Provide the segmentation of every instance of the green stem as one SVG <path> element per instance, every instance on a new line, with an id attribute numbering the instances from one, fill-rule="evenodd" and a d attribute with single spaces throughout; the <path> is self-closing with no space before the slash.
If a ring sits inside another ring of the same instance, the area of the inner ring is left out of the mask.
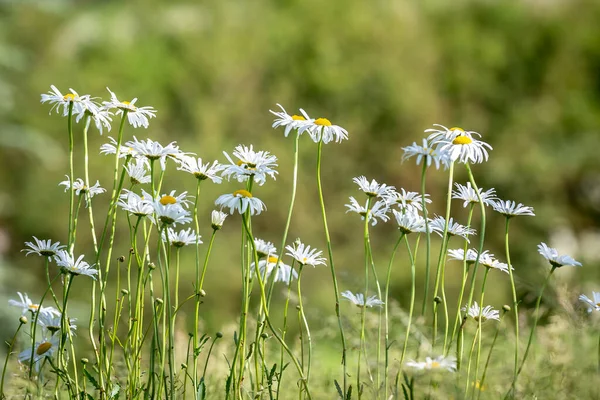
<path id="1" fill-rule="evenodd" d="M 407 326 L 404 343 L 401 355 L 400 364 L 402 367 L 407 347 L 410 331 L 414 308 L 416 289 L 416 270 L 415 261 L 408 241 L 408 237 L 405 235 L 404 237 L 411 265 L 411 295 L 409 313 L 409 320 Z"/>
<path id="2" fill-rule="evenodd" d="M 194 320 L 193 341 L 193 366 L 192 383 L 195 391 L 197 390 L 198 368 L 197 362 L 198 358 L 196 355 L 196 349 L 198 346 L 198 327 L 199 317 L 200 295 L 201 286 L 200 279 L 200 265 L 199 244 L 197 239 L 195 250 L 196 277 L 195 284 L 196 295 L 195 302 Z M 197 235 L 199 234 L 198 205 L 200 194 L 200 186 L 201 180 L 197 178 L 196 192 L 193 210 L 193 218 Z M 212 248 L 212 243 L 214 236 L 214 230 L 211 239 L 210 245 Z"/>
<path id="3" fill-rule="evenodd" d="M 6 396 L 4 393 L 4 388 L 5 376 L 7 369 L 8 360 L 12 352 L 16 339 L 17 335 L 21 328 L 25 323 L 26 319 L 19 318 L 19 325 L 13 336 L 6 355 L 0 384 L 0 397 L 5 400 Z M 35 344 L 35 337 L 33 337 L 32 340 Z M 32 353 L 32 359 L 33 357 L 33 351 Z"/>
<path id="4" fill-rule="evenodd" d="M 303 266 L 301 263 L 299 267 L 297 286 L 299 302 L 299 310 L 304 327 L 306 331 L 306 336 L 308 344 L 308 357 L 306 375 L 306 385 L 310 384 L 309 383 L 311 370 L 312 352 L 312 344 L 311 335 L 309 327 L 304 311 L 302 298 L 301 287 L 301 276 L 303 270 Z"/>
<path id="5" fill-rule="evenodd" d="M 430 270 L 431 234 L 429 230 L 428 213 L 426 205 L 425 190 L 426 180 L 427 160 L 427 156 L 423 162 L 421 177 L 421 191 L 423 214 L 424 219 L 425 223 L 426 241 L 426 263 L 424 293 L 423 302 L 421 312 L 421 316 L 424 316 L 428 300 L 429 292 Z"/>
<path id="6" fill-rule="evenodd" d="M 369 221 L 371 217 L 370 212 L 372 197 L 369 196 L 367 202 L 364 220 L 364 256 L 365 260 L 364 265 L 365 287 L 363 293 L 364 297 L 363 299 L 364 303 L 361 312 L 361 320 L 360 341 L 358 354 L 357 371 L 356 380 L 357 378 L 356 386 L 358 393 L 358 399 L 360 400 L 362 391 L 361 390 L 361 361 L 362 351 L 365 347 L 365 334 L 366 312 L 367 307 L 366 302 L 368 297 L 369 277 Z M 370 375 L 370 370 L 367 363 L 367 370 Z"/>
<path id="7" fill-rule="evenodd" d="M 483 386 L 485 381 L 486 375 L 490 360 L 491 360 L 492 352 L 496 343 L 500 330 L 503 319 L 506 312 L 504 309 L 498 322 L 497 327 L 486 361 L 482 375 L 482 377 L 479 383 L 479 390 L 477 398 L 479 400 L 481 396 L 481 392 L 483 391 Z M 477 386 L 477 380 L 474 385 Z"/>
<path id="8" fill-rule="evenodd" d="M 509 229 L 510 217 L 506 215 L 505 228 L 505 248 L 509 274 L 511 286 L 511 290 L 513 303 L 513 309 L 515 321 L 514 320 L 515 328 L 515 345 L 514 366 L 513 381 L 516 382 L 518 369 L 518 365 L 519 341 L 520 336 L 519 331 L 518 302 L 515 283 L 512 265 L 510 256 L 509 241 Z"/>

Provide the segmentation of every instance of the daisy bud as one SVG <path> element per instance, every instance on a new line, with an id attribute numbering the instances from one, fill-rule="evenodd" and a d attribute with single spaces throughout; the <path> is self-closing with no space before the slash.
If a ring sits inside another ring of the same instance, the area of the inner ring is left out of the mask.
<path id="1" fill-rule="evenodd" d="M 157 298 L 155 301 L 155 302 L 157 305 L 161 305 L 163 304 L 163 300 L 161 298 Z"/>
<path id="2" fill-rule="evenodd" d="M 509 312 L 511 309 L 512 308 L 508 305 L 503 305 L 502 309 L 506 312 Z"/>
<path id="3" fill-rule="evenodd" d="M 219 332 L 217 332 L 216 335 L 217 338 L 221 338 L 223 337 L 223 333 Z"/>
<path id="4" fill-rule="evenodd" d="M 150 263 L 149 262 L 148 267 L 150 270 L 154 270 L 156 267 L 154 263 Z"/>
<path id="5" fill-rule="evenodd" d="M 123 294 L 124 296 L 129 294 L 129 291 L 126 289 L 122 289 L 121 292 L 122 296 Z"/>
<path id="6" fill-rule="evenodd" d="M 302 308 L 298 305 L 297 304 L 296 308 L 299 312 L 301 309 Z"/>
<path id="7" fill-rule="evenodd" d="M 262 339 L 268 339 L 269 335 L 266 333 L 262 333 L 261 336 Z"/>
<path id="8" fill-rule="evenodd" d="M 82 364 L 85 365 L 88 363 L 89 363 L 89 362 L 88 358 L 82 358 L 81 361 Z"/>
<path id="9" fill-rule="evenodd" d="M 438 296 L 435 296 L 434 301 L 436 304 L 440 304 L 442 303 L 442 299 Z"/>
<path id="10" fill-rule="evenodd" d="M 203 290 L 200 290 L 199 294 L 201 297 L 205 297 L 206 295 L 206 294 L 205 290 L 201 289 Z"/>
<path id="11" fill-rule="evenodd" d="M 117 259 L 117 261 L 123 263 L 125 261 L 125 257 L 123 256 L 119 256 Z"/>
<path id="12" fill-rule="evenodd" d="M 19 319 L 19 322 L 22 324 L 27 324 L 28 322 L 28 321 L 27 317 L 23 316 L 22 315 Z"/>
<path id="13" fill-rule="evenodd" d="M 187 364 L 183 363 L 181 365 L 182 370 L 183 369 L 187 369 Z"/>

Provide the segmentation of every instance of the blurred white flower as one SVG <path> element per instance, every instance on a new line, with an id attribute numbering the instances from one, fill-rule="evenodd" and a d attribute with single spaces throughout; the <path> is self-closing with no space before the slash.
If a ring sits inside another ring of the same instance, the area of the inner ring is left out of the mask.
<path id="1" fill-rule="evenodd" d="M 559 255 L 557 249 L 549 247 L 543 242 L 538 245 L 538 252 L 550 263 L 553 268 L 558 268 L 564 266 L 582 266 L 582 264 L 571 257 L 567 255 Z"/>
<path id="2" fill-rule="evenodd" d="M 148 166 L 146 161 L 138 158 L 133 162 L 129 162 L 125 167 L 126 171 L 130 178 L 131 185 L 151 183 L 151 179 L 147 169 Z"/>
<path id="3" fill-rule="evenodd" d="M 33 361 L 34 369 L 39 372 L 43 360 L 47 357 L 52 358 L 54 354 L 58 351 L 59 345 L 59 335 L 51 336 L 50 340 L 44 340 L 37 342 L 35 342 L 33 352 L 31 346 L 27 346 L 27 348 L 18 355 L 19 362 L 25 365 L 29 365 L 33 356 Z"/>
<path id="4" fill-rule="evenodd" d="M 305 110 L 299 109 L 303 115 L 288 115 L 286 111 L 280 104 L 276 104 L 278 105 L 282 111 L 278 112 L 270 110 L 271 113 L 277 117 L 274 121 L 272 125 L 273 128 L 277 128 L 281 126 L 285 127 L 284 134 L 285 138 L 289 135 L 290 131 L 294 129 L 298 129 L 298 133 L 300 134 L 308 128 L 309 124 L 313 122 L 304 111 Z"/>
<path id="5" fill-rule="evenodd" d="M 583 294 L 579 296 L 579 300 L 587 304 L 588 305 L 587 312 L 590 313 L 595 310 L 596 311 L 600 311 L 600 292 L 592 292 L 592 296 L 593 300 L 589 298 L 585 295 Z"/>
<path id="6" fill-rule="evenodd" d="M 492 201 L 492 206 L 495 211 L 501 214 L 506 216 L 508 218 L 521 215 L 528 216 L 535 216 L 533 207 L 528 206 L 524 206 L 523 204 L 508 200 L 506 201 L 500 200 L 494 201 L 496 200 Z"/>
<path id="7" fill-rule="evenodd" d="M 169 242 L 172 246 L 179 248 L 188 245 L 203 244 L 202 240 L 200 240 L 200 236 L 196 235 L 196 232 L 189 228 L 185 230 L 176 231 L 170 227 L 166 229 L 167 234 L 165 236 L 165 231 L 163 231 L 163 242 L 167 242 L 167 237 Z"/>
<path id="8" fill-rule="evenodd" d="M 144 157 L 151 161 L 159 160 L 162 170 L 164 171 L 166 167 L 166 161 L 167 157 L 175 158 L 179 157 L 183 154 L 176 145 L 176 142 L 172 142 L 165 146 L 162 145 L 158 142 L 148 139 L 140 141 L 134 136 L 134 140 L 125 143 L 125 147 L 132 148 L 136 157 Z"/>
<path id="9" fill-rule="evenodd" d="M 466 306 L 460 309 L 463 311 L 467 311 L 467 316 L 472 317 L 475 321 L 479 322 L 480 316 L 481 313 L 481 322 L 483 323 L 491 319 L 496 320 L 500 319 L 498 310 L 494 310 L 492 306 L 485 306 L 482 310 L 476 301 L 474 301 L 470 308 L 469 306 L 468 312 Z"/>
<path id="10" fill-rule="evenodd" d="M 324 144 L 326 144 L 334 140 L 338 143 L 348 139 L 348 132 L 342 127 L 333 124 L 327 118 L 307 119 L 306 124 L 301 126 L 300 130 L 304 129 L 308 132 L 314 142 L 317 143 L 322 140 Z"/>
<path id="11" fill-rule="evenodd" d="M 398 227 L 403 234 L 408 234 L 416 232 L 426 232 L 425 219 L 418 214 L 417 212 L 413 211 L 404 211 L 400 212 L 396 210 L 392 210 L 397 223 Z"/>
<path id="12" fill-rule="evenodd" d="M 59 311 L 51 307 L 42 307 L 38 304 L 33 303 L 29 297 L 26 293 L 17 292 L 17 293 L 21 301 L 9 299 L 8 303 L 12 306 L 18 307 L 22 309 L 22 315 L 24 315 L 28 312 L 31 312 L 33 315 L 39 311 L 41 316 L 42 314 L 53 315 L 59 315 Z"/>
<path id="13" fill-rule="evenodd" d="M 425 158 L 427 166 L 431 166 L 432 162 L 435 164 L 436 169 L 439 169 L 440 165 L 443 165 L 445 169 L 449 167 L 450 159 L 448 152 L 442 152 L 430 146 L 427 140 L 424 137 L 422 146 L 416 144 L 416 142 L 409 146 L 403 148 L 404 154 L 402 159 L 403 161 L 416 155 L 416 164 L 419 166 L 423 158 Z"/>
<path id="14" fill-rule="evenodd" d="M 50 113 L 55 110 L 60 113 L 62 108 L 63 117 L 68 115 L 69 106 L 72 102 L 73 106 L 72 115 L 78 114 L 85 110 L 87 105 L 91 104 L 95 105 L 88 94 L 80 96 L 75 90 L 69 89 L 71 93 L 68 93 L 64 95 L 53 85 L 51 85 L 51 91 L 45 94 L 41 94 L 41 103 L 49 102 L 52 106 L 50 110 Z"/>
<path id="15" fill-rule="evenodd" d="M 414 368 L 418 370 L 427 370 L 431 371 L 438 370 L 446 370 L 451 372 L 455 372 L 457 367 L 456 364 L 456 358 L 452 356 L 447 357 L 439 356 L 434 359 L 427 357 L 424 362 L 419 362 L 412 360 L 406 362 L 406 366 Z"/>
<path id="16" fill-rule="evenodd" d="M 462 225 L 453 221 L 453 218 L 450 218 L 448 222 L 448 232 L 447 230 L 449 236 L 459 236 L 463 238 L 469 243 L 468 237 L 476 234 L 475 230 Z M 442 237 L 445 228 L 446 222 L 444 217 L 438 216 L 430 221 L 429 225 L 432 231 L 437 233 Z"/>
<path id="17" fill-rule="evenodd" d="M 259 271 L 263 280 L 264 281 L 268 280 L 273 272 L 275 271 L 274 282 L 282 282 L 290 284 L 291 280 L 299 278 L 297 272 L 288 265 L 279 260 L 279 264 L 276 256 L 271 255 L 264 259 L 259 261 Z M 256 272 L 255 264 L 253 262 L 251 265 L 251 269 L 253 277 Z M 277 271 L 274 270 L 277 265 Z"/>
<path id="18" fill-rule="evenodd" d="M 84 181 L 80 178 L 75 179 L 72 185 L 68 176 L 66 176 L 66 180 L 59 183 L 59 185 L 65 186 L 65 191 L 71 189 L 75 191 L 75 194 L 79 196 L 86 193 L 89 195 L 85 196 L 86 206 L 89 206 L 89 200 L 96 195 L 106 192 L 105 188 L 100 187 L 99 180 L 93 186 L 89 187 L 85 185 Z"/>
<path id="19" fill-rule="evenodd" d="M 363 293 L 354 294 L 349 291 L 345 291 L 341 293 L 341 296 L 345 298 L 351 302 L 355 305 L 359 307 L 374 307 L 380 307 L 385 303 L 379 299 L 375 295 L 368 297 L 365 304 L 364 297 Z"/>
<path id="20" fill-rule="evenodd" d="M 140 217 L 147 216 L 153 213 L 154 209 L 152 205 L 152 199 L 147 195 L 149 197 L 144 196 L 140 196 L 133 192 L 126 189 L 124 189 L 124 193 L 120 195 L 117 204 L 119 206 L 125 211 L 129 212 L 133 215 Z"/>
<path id="21" fill-rule="evenodd" d="M 37 321 L 38 325 L 43 328 L 42 335 L 45 339 L 46 338 L 53 335 L 57 332 L 61 330 L 61 326 L 62 314 L 56 310 L 56 313 L 51 314 L 45 313 L 47 314 L 40 313 Z M 65 321 L 69 326 L 71 335 L 74 335 L 74 331 L 78 328 L 75 324 L 76 320 L 75 318 L 69 318 L 69 320 Z"/>
<path id="22" fill-rule="evenodd" d="M 423 212 L 423 197 L 420 193 L 416 192 L 407 191 L 403 188 L 400 188 L 400 192 L 394 191 L 388 196 L 385 198 L 389 205 L 396 204 L 400 210 L 404 210 L 407 212 Z M 425 203 L 430 203 L 433 201 L 428 198 L 430 194 L 425 194 Z"/>

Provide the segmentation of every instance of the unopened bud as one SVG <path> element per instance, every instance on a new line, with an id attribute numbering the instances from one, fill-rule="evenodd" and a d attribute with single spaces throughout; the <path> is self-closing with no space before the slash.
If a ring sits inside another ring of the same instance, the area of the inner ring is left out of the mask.
<path id="1" fill-rule="evenodd" d="M 125 261 L 125 257 L 124 256 L 120 256 L 116 259 L 120 262 L 123 263 Z"/>
<path id="2" fill-rule="evenodd" d="M 20 323 L 23 324 L 27 324 L 28 322 L 28 320 L 26 316 L 21 316 L 19 319 Z"/>
<path id="3" fill-rule="evenodd" d="M 301 309 L 300 305 L 296 305 L 296 308 L 299 312 Z"/>
<path id="4" fill-rule="evenodd" d="M 148 264 L 148 268 L 151 270 L 153 270 L 157 267 L 156 266 L 155 264 L 151 262 L 151 263 Z"/>
<path id="5" fill-rule="evenodd" d="M 217 338 L 221 338 L 223 337 L 223 333 L 221 332 L 217 332 L 216 335 Z"/>
<path id="6" fill-rule="evenodd" d="M 440 304 L 442 303 L 442 299 L 438 296 L 435 296 L 434 301 L 436 304 Z"/>
<path id="7" fill-rule="evenodd" d="M 155 302 L 157 305 L 161 305 L 163 304 L 163 300 L 161 298 L 157 298 L 156 300 L 155 298 Z"/>
<path id="8" fill-rule="evenodd" d="M 511 309 L 512 308 L 508 305 L 503 305 L 502 309 L 506 312 L 509 312 Z"/>
<path id="9" fill-rule="evenodd" d="M 265 332 L 261 334 L 261 338 L 264 339 L 268 339 L 269 337 L 269 335 Z"/>
<path id="10" fill-rule="evenodd" d="M 81 361 L 82 364 L 85 365 L 88 363 L 89 363 L 89 362 L 88 358 L 82 358 Z"/>
<path id="11" fill-rule="evenodd" d="M 183 363 L 181 365 L 182 370 L 183 369 L 187 369 L 187 364 Z"/>
<path id="12" fill-rule="evenodd" d="M 201 289 L 199 293 L 199 294 L 201 297 L 205 297 L 206 295 L 206 294 L 205 290 Z"/>

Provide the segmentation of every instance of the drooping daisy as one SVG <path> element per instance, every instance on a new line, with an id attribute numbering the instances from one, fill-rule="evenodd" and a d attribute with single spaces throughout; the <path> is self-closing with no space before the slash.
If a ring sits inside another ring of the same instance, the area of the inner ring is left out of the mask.
<path id="1" fill-rule="evenodd" d="M 365 304 L 364 297 L 363 293 L 354 294 L 349 291 L 345 291 L 341 293 L 341 296 L 345 298 L 351 302 L 358 307 L 373 307 L 380 307 L 386 303 L 377 298 L 377 296 L 375 295 L 368 297 Z"/>
<path id="2" fill-rule="evenodd" d="M 151 178 L 148 174 L 147 166 L 148 166 L 146 161 L 138 158 L 133 162 L 129 162 L 125 167 L 127 173 L 130 178 L 130 181 L 132 185 L 146 184 L 151 182 Z"/>
<path id="3" fill-rule="evenodd" d="M 283 107 L 277 102 L 277 106 L 283 111 L 279 112 L 268 110 L 277 117 L 272 124 L 272 128 L 277 128 L 281 126 L 285 127 L 284 135 L 286 138 L 293 129 L 298 129 L 298 133 L 301 134 L 314 120 L 308 117 L 304 110 L 300 109 L 300 110 L 303 115 L 289 115 Z"/>
<path id="4" fill-rule="evenodd" d="M 124 189 L 124 193 L 120 195 L 120 197 L 117 203 L 123 210 L 128 212 L 135 216 L 142 217 L 151 215 L 155 211 L 152 205 L 152 201 L 150 197 L 140 196 L 133 192 L 126 189 Z"/>
<path id="5" fill-rule="evenodd" d="M 213 210 L 211 214 L 211 226 L 213 230 L 217 230 L 221 229 L 228 214 L 222 212 L 217 210 Z"/>
<path id="6" fill-rule="evenodd" d="M 448 252 L 449 260 L 465 261 L 465 255 L 463 249 L 449 249 Z M 468 249 L 467 251 L 466 260 L 467 264 L 472 264 L 476 262 L 478 253 L 476 249 Z M 487 256 L 493 257 L 493 255 L 486 250 L 481 253 L 480 262 L 482 257 Z"/>
<path id="7" fill-rule="evenodd" d="M 449 168 L 450 158 L 448 152 L 442 152 L 430 146 L 427 140 L 424 137 L 422 146 L 416 144 L 416 142 L 409 146 L 403 148 L 404 152 L 402 159 L 403 161 L 416 155 L 416 164 L 420 165 L 422 159 L 425 158 L 427 166 L 430 167 L 433 161 L 437 170 L 441 164 L 445 168 Z"/>
<path id="8" fill-rule="evenodd" d="M 493 257 L 493 254 L 484 252 L 480 256 L 479 263 L 485 267 L 491 269 L 496 269 L 505 273 L 509 274 L 509 268 L 508 264 L 499 261 Z M 511 271 L 515 269 L 511 267 Z"/>
<path id="9" fill-rule="evenodd" d="M 277 250 L 273 243 L 258 238 L 254 238 L 254 244 L 259 258 L 262 258 L 277 254 Z"/>
<path id="10" fill-rule="evenodd" d="M 38 325 L 43 328 L 42 335 L 44 337 L 52 336 L 57 332 L 61 330 L 61 325 L 62 315 L 57 310 L 55 314 L 44 314 L 40 313 L 37 321 Z M 76 320 L 75 318 L 69 318 L 69 320 L 65 322 L 69 325 L 71 335 L 74 335 L 74 331 L 78 328 L 75 324 Z"/>
<path id="11" fill-rule="evenodd" d="M 170 244 L 175 247 L 180 248 L 187 245 L 201 244 L 203 243 L 199 235 L 196 235 L 196 232 L 189 228 L 186 230 L 181 230 L 177 232 L 173 229 L 169 227 L 166 232 L 167 232 L 166 238 L 163 230 L 163 242 L 166 242 L 167 237 Z"/>
<path id="12" fill-rule="evenodd" d="M 492 306 L 489 305 L 484 307 L 483 309 L 479 309 L 481 308 L 475 300 L 472 305 L 468 308 L 468 312 L 466 306 L 461 309 L 463 311 L 467 311 L 466 315 L 472 318 L 478 323 L 481 315 L 481 322 L 483 323 L 489 320 L 499 320 L 500 319 L 498 310 L 494 310 Z"/>
<path id="13" fill-rule="evenodd" d="M 183 154 L 176 145 L 176 142 L 172 142 L 165 146 L 162 145 L 158 142 L 148 139 L 140 141 L 134 136 L 134 140 L 126 142 L 125 146 L 133 149 L 135 153 L 136 157 L 144 157 L 151 161 L 159 160 L 162 170 L 164 171 L 166 167 L 166 161 L 167 157 L 178 158 Z"/>
<path id="14" fill-rule="evenodd" d="M 100 154 L 109 155 L 117 153 L 118 142 L 113 138 L 109 136 L 109 143 L 106 143 L 100 146 Z M 140 156 L 135 149 L 129 146 L 125 145 L 121 145 L 119 148 L 119 158 L 124 158 L 129 156 L 138 158 Z M 146 160 L 144 157 L 140 159 Z"/>
<path id="15" fill-rule="evenodd" d="M 229 212 L 231 215 L 235 211 L 243 215 L 248 210 L 250 211 L 250 215 L 258 215 L 266 208 L 265 204 L 259 199 L 255 197 L 249 192 L 243 189 L 241 189 L 229 194 L 224 194 L 217 198 L 214 204 L 222 207 L 220 208 L 229 208 Z"/>
<path id="16" fill-rule="evenodd" d="M 60 250 L 55 256 L 55 260 L 58 266 L 62 268 L 62 270 L 69 273 L 73 275 L 81 275 L 88 276 L 95 280 L 95 275 L 98 275 L 98 270 L 94 269 L 85 261 L 83 261 L 83 255 L 80 255 L 75 261 L 75 257 L 65 250 Z"/>
<path id="17" fill-rule="evenodd" d="M 17 293 L 21 301 L 10 299 L 8 300 L 9 305 L 21 308 L 22 310 L 22 315 L 24 315 L 28 312 L 31 312 L 33 315 L 39 311 L 41 316 L 43 314 L 53 315 L 57 315 L 59 314 L 58 310 L 57 310 L 52 307 L 42 307 L 38 304 L 33 303 L 29 297 L 26 293 L 17 292 Z"/>
<path id="18" fill-rule="evenodd" d="M 209 162 L 204 165 L 202 159 L 184 155 L 179 157 L 178 156 L 179 166 L 177 169 L 193 174 L 198 180 L 203 180 L 210 179 L 214 183 L 218 184 L 222 182 L 222 178 L 217 175 L 224 167 L 215 160 L 212 164 Z"/>
<path id="19" fill-rule="evenodd" d="M 51 336 L 49 340 L 43 340 L 35 343 L 33 351 L 31 346 L 26 346 L 28 347 L 17 356 L 20 363 L 28 366 L 33 356 L 33 361 L 34 369 L 39 372 L 43 360 L 47 357 L 52 358 L 58 350 L 60 341 L 59 334 L 55 336 Z"/>
<path id="20" fill-rule="evenodd" d="M 234 162 L 227 152 L 222 152 L 231 164 L 222 166 L 222 175 L 229 180 L 232 176 L 239 182 L 247 181 L 251 176 L 256 184 L 263 185 L 266 181 L 266 176 L 276 179 L 275 175 L 279 173 L 273 168 L 277 167 L 277 157 L 271 154 L 267 151 L 254 151 L 253 146 L 237 145 L 233 152 L 233 156 L 238 160 Z"/>
<path id="21" fill-rule="evenodd" d="M 502 200 L 492 201 L 492 206 L 495 211 L 509 218 L 522 215 L 527 216 L 535 216 L 533 207 L 527 206 L 522 205 L 524 204 L 518 203 L 510 200 L 504 201 Z"/>
<path id="22" fill-rule="evenodd" d="M 75 120 L 78 124 L 83 117 L 89 117 L 89 120 L 86 120 L 86 127 L 87 129 L 92 121 L 102 136 L 104 127 L 110 132 L 111 128 L 112 119 L 111 117 L 112 113 L 108 110 L 106 108 L 97 106 L 93 101 L 82 102 L 82 108 L 75 114 Z"/>
<path id="23" fill-rule="evenodd" d="M 463 238 L 469 243 L 468 237 L 476 234 L 475 230 L 462 225 L 453 221 L 453 218 L 450 218 L 448 222 L 448 232 L 447 230 L 449 236 L 459 236 Z M 435 232 L 442 236 L 445 228 L 446 222 L 444 217 L 438 216 L 430 221 L 429 225 L 433 232 Z"/>
<path id="24" fill-rule="evenodd" d="M 587 304 L 588 305 L 587 312 L 590 313 L 595 310 L 596 311 L 600 311 L 600 292 L 592 292 L 592 296 L 593 300 L 589 298 L 585 295 L 583 294 L 579 296 L 579 300 Z"/>
<path id="25" fill-rule="evenodd" d="M 380 184 L 373 179 L 370 183 L 365 176 L 360 176 L 353 178 L 353 182 L 359 186 L 360 190 L 364 192 L 368 197 L 387 198 L 392 195 L 395 191 L 395 187 L 384 184 Z"/>
<path id="26" fill-rule="evenodd" d="M 69 91 L 72 92 L 64 95 L 53 85 L 51 85 L 51 90 L 46 94 L 41 94 L 41 103 L 49 102 L 52 106 L 49 113 L 55 110 L 59 113 L 62 111 L 63 117 L 68 115 L 69 104 L 73 104 L 73 108 L 72 111 L 73 115 L 80 113 L 86 109 L 86 104 L 93 104 L 90 95 L 84 95 L 80 96 L 77 92 L 70 88 Z"/>
<path id="27" fill-rule="evenodd" d="M 418 362 L 414 360 L 407 361 L 405 365 L 409 367 L 414 368 L 418 370 L 427 370 L 431 371 L 438 370 L 446 370 L 451 372 L 455 372 L 457 367 L 456 364 L 456 358 L 452 356 L 446 357 L 442 356 L 437 357 L 433 359 L 427 356 L 424 362 Z"/>
<path id="28" fill-rule="evenodd" d="M 318 265 L 325 265 L 327 260 L 323 257 L 321 257 L 322 251 L 319 251 L 315 248 L 311 249 L 311 247 L 302 243 L 298 241 L 292 246 L 288 245 L 285 249 L 289 251 L 286 254 L 293 258 L 302 265 L 310 265 L 314 267 Z"/>
<path id="29" fill-rule="evenodd" d="M 409 211 L 398 212 L 397 210 L 392 210 L 400 231 L 405 234 L 409 234 L 415 232 L 426 232 L 425 219 L 418 214 L 417 212 Z"/>
<path id="30" fill-rule="evenodd" d="M 280 261 L 278 263 L 278 259 L 275 255 L 271 255 L 264 259 L 259 261 L 259 272 L 263 281 L 267 281 L 270 277 L 273 272 L 275 273 L 274 282 L 282 282 L 290 284 L 291 280 L 299 278 L 297 272 L 288 265 Z M 251 266 L 253 274 L 256 273 L 255 265 L 253 262 Z M 275 270 L 276 266 L 278 268 Z"/>
<path id="31" fill-rule="evenodd" d="M 472 186 L 468 181 L 466 186 L 456 183 L 455 184 L 456 189 L 452 193 L 452 199 L 458 199 L 463 200 L 463 207 L 466 207 L 471 204 L 475 204 L 479 203 L 479 199 L 475 190 Z M 496 189 L 492 188 L 484 192 L 482 188 L 478 188 L 479 193 L 484 204 L 489 206 L 494 204 L 494 201 L 498 199 L 495 194 L 495 190 Z"/>
<path id="32" fill-rule="evenodd" d="M 127 111 L 127 117 L 129 124 L 136 128 L 142 126 L 147 129 L 149 125 L 149 119 L 155 117 L 156 111 L 153 107 L 148 106 L 140 107 L 135 106 L 137 99 L 137 97 L 130 101 L 120 101 L 115 94 L 108 87 L 107 89 L 111 96 L 110 101 L 102 102 L 107 109 L 117 109 L 116 115 L 122 115 L 124 111 Z"/>
<path id="33" fill-rule="evenodd" d="M 307 124 L 302 126 L 309 134 L 314 142 L 317 143 L 322 140 L 325 145 L 333 140 L 334 140 L 338 143 L 348 139 L 348 132 L 342 127 L 332 124 L 330 120 L 326 118 L 319 118 L 315 119 L 307 120 Z"/>
<path id="34" fill-rule="evenodd" d="M 60 250 L 66 247 L 65 245 L 61 245 L 59 242 L 53 243 L 49 240 L 39 240 L 34 236 L 35 243 L 31 242 L 25 242 L 25 246 L 29 247 L 24 249 L 20 251 L 26 251 L 26 256 L 32 254 L 36 254 L 40 256 L 49 257 L 53 256 Z"/>
<path id="35" fill-rule="evenodd" d="M 89 206 L 89 202 L 91 198 L 98 194 L 106 193 L 106 190 L 100 186 L 99 181 L 97 181 L 92 187 L 88 187 L 81 178 L 76 178 L 72 185 L 68 176 L 66 176 L 66 180 L 59 183 L 59 185 L 65 186 L 65 191 L 70 189 L 74 190 L 76 195 L 88 194 L 88 196 L 85 196 L 86 206 Z"/>
<path id="36" fill-rule="evenodd" d="M 374 227 L 379 220 L 386 222 L 390 219 L 387 213 L 389 210 L 388 204 L 384 201 L 379 200 L 375 202 L 372 206 L 369 211 L 369 220 Z M 364 221 L 367 212 L 367 201 L 364 206 L 360 205 L 357 200 L 353 197 L 349 197 L 350 203 L 345 205 L 348 209 L 346 213 L 350 212 L 354 212 L 360 215 Z"/>
<path id="37" fill-rule="evenodd" d="M 553 268 L 558 268 L 564 266 L 582 266 L 582 264 L 571 257 L 567 255 L 559 255 L 557 249 L 549 247 L 543 242 L 538 245 L 538 252 L 550 263 Z"/>
<path id="38" fill-rule="evenodd" d="M 393 191 L 391 195 L 387 197 L 387 202 L 390 204 L 396 204 L 401 210 L 405 210 L 407 212 L 423 212 L 423 197 L 420 193 L 416 192 L 407 191 L 402 187 L 399 192 Z M 433 201 L 428 198 L 430 194 L 425 194 L 425 203 L 430 203 Z"/>

